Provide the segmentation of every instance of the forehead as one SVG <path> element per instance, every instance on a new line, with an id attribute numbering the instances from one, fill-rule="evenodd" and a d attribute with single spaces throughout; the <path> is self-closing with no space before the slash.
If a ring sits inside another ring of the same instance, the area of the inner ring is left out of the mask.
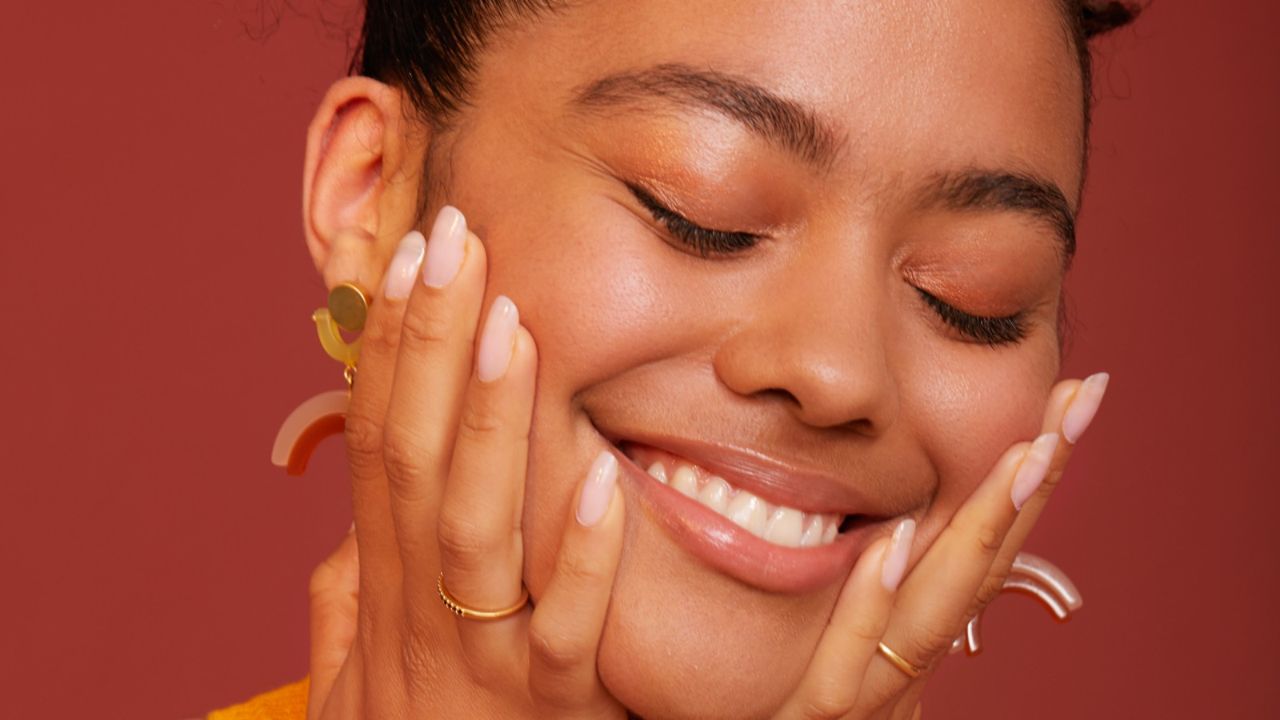
<path id="1" fill-rule="evenodd" d="M 720 71 L 747 79 L 811 111 L 834 127 L 842 149 L 835 169 L 888 182 L 968 168 L 1024 170 L 1052 179 L 1072 196 L 1079 187 L 1083 146 L 1082 90 L 1077 62 L 1057 0 L 697 0 L 586 0 L 540 18 L 524 32 L 508 33 L 502 48 L 523 54 L 527 62 L 498 65 L 521 77 L 512 85 L 533 91 L 539 100 L 572 104 L 575 91 L 607 75 L 673 62 Z"/>

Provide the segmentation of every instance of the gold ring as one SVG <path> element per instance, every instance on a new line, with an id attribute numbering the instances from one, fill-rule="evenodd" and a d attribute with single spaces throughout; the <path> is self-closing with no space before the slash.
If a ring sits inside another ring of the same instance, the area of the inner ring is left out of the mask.
<path id="1" fill-rule="evenodd" d="M 879 652 L 891 663 L 905 674 L 912 678 L 918 677 L 921 673 L 922 669 L 916 667 L 896 652 L 887 646 L 884 642 L 880 642 L 878 646 Z"/>
<path id="2" fill-rule="evenodd" d="M 527 589 L 522 586 L 521 596 L 515 604 L 505 609 L 491 611 L 479 610 L 462 605 L 449 593 L 445 586 L 442 572 L 438 575 L 437 587 L 440 598 L 448 609 L 460 618 L 483 621 L 491 621 L 501 619 L 514 614 L 519 611 L 527 604 L 529 597 Z"/>

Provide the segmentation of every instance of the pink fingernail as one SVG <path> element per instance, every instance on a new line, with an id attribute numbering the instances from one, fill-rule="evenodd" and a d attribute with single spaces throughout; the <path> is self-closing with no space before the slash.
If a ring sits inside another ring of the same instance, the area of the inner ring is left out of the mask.
<path id="1" fill-rule="evenodd" d="M 507 370 L 514 350 L 515 333 L 519 323 L 519 313 L 515 304 L 504 295 L 499 295 L 493 302 L 483 330 L 476 363 L 478 379 L 482 382 L 492 382 L 502 377 Z"/>
<path id="2" fill-rule="evenodd" d="M 440 288 L 449 284 L 458 273 L 465 253 L 465 242 L 467 234 L 467 226 L 465 218 L 461 212 L 454 207 L 446 205 L 439 212 L 433 226 L 427 247 L 425 262 L 423 266 L 423 280 L 426 285 L 435 288 Z"/>
<path id="3" fill-rule="evenodd" d="M 410 295 L 419 267 L 423 259 L 426 241 L 422 233 L 415 230 L 406 234 L 400 242 L 390 264 L 384 283 L 384 296 L 390 299 L 403 300 Z"/>
<path id="4" fill-rule="evenodd" d="M 1076 444 L 1095 416 L 1105 393 L 1109 380 L 1109 374 L 1104 372 L 1092 375 L 1083 381 L 1063 419 L 1062 426 L 1062 435 L 1072 444 Z"/>
<path id="5" fill-rule="evenodd" d="M 1041 484 L 1046 476 L 1053 459 L 1059 440 L 1059 433 L 1051 432 L 1040 436 L 1034 441 L 1024 457 L 1015 476 L 1011 489 L 1011 499 L 1015 509 L 1020 510 Z"/>
<path id="6" fill-rule="evenodd" d="M 617 472 L 617 461 L 613 454 L 607 450 L 601 452 L 594 461 L 582 489 L 576 516 L 577 522 L 586 527 L 592 527 L 602 519 L 608 509 L 615 491 Z"/>
<path id="7" fill-rule="evenodd" d="M 906 568 L 916 527 L 916 521 L 912 519 L 904 519 L 898 524 L 893 533 L 890 547 L 885 556 L 882 567 L 882 585 L 889 591 L 895 591 L 903 578 Z"/>

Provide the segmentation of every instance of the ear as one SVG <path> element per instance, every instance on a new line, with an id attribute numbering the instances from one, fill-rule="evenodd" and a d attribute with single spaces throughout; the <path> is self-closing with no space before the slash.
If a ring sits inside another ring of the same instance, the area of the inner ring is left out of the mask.
<path id="1" fill-rule="evenodd" d="M 415 223 L 422 177 L 422 164 L 429 133 L 425 125 L 408 119 L 400 91 L 370 78 L 349 76 L 334 83 L 325 95 L 309 127 L 304 167 L 303 216 L 307 245 L 328 289 L 342 282 L 356 282 L 372 293 L 380 287 L 383 270 L 399 240 Z"/>

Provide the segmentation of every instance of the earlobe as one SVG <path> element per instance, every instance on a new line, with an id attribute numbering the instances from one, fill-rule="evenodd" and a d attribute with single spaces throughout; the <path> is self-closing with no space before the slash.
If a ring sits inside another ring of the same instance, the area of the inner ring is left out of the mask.
<path id="1" fill-rule="evenodd" d="M 370 78 L 348 77 L 334 83 L 324 97 L 308 129 L 303 192 L 304 228 L 309 251 L 328 288 L 342 282 L 354 282 L 366 288 L 379 287 L 383 265 L 397 238 L 410 228 L 414 220 L 420 169 L 406 159 L 417 156 L 425 145 L 425 130 L 408 127 L 398 90 Z"/>

